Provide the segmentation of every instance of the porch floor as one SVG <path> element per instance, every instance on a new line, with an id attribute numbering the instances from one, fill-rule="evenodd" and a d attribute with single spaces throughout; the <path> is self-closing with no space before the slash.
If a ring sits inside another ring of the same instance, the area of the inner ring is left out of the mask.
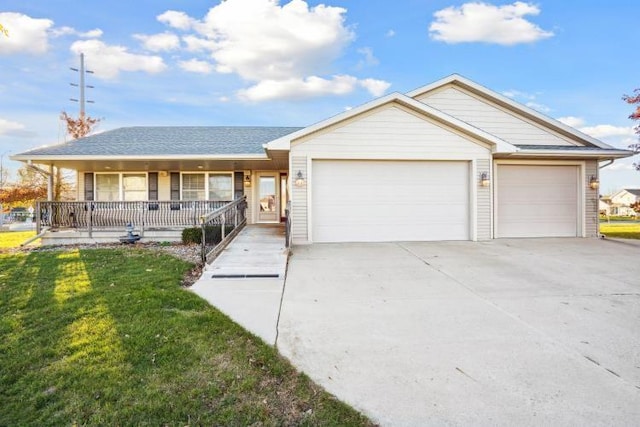
<path id="1" fill-rule="evenodd" d="M 274 346 L 276 338 L 275 334 L 287 265 L 288 251 L 285 245 L 285 232 L 283 224 L 273 225 L 247 225 L 210 265 L 206 266 L 200 279 L 191 287 L 192 291 L 229 316 L 245 328 Z"/>

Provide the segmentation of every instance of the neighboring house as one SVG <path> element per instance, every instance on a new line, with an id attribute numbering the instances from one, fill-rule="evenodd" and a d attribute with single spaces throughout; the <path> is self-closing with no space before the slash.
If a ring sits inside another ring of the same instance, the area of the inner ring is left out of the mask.
<path id="1" fill-rule="evenodd" d="M 177 209 L 188 209 L 188 201 L 229 200 L 245 194 L 248 204 L 247 217 L 248 223 L 278 223 L 283 219 L 286 201 L 290 201 L 293 243 L 392 241 L 478 240 L 514 237 L 593 237 L 598 235 L 598 162 L 631 156 L 632 152 L 615 148 L 460 76 L 452 75 L 406 94 L 393 93 L 305 128 L 138 127 L 117 129 L 55 146 L 39 148 L 16 155 L 11 158 L 46 166 L 54 165 L 78 170 L 78 199 L 101 201 L 147 200 L 174 201 Z"/>
<path id="2" fill-rule="evenodd" d="M 608 200 L 603 197 L 601 197 L 598 203 L 599 209 L 598 207 L 600 215 L 610 216 L 611 214 L 611 207 L 610 200 Z"/>
<path id="3" fill-rule="evenodd" d="M 640 189 L 624 189 L 615 193 L 610 197 L 611 203 L 611 215 L 628 216 L 632 216 L 637 214 L 630 206 L 636 202 L 640 201 Z"/>

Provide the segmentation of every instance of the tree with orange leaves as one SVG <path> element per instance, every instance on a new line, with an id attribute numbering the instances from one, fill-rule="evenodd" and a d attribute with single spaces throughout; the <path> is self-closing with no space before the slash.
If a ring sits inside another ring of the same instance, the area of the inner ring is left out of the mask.
<path id="1" fill-rule="evenodd" d="M 629 104 L 636 106 L 636 110 L 629 115 L 629 118 L 633 120 L 640 120 L 640 88 L 634 90 L 634 95 L 624 95 L 623 100 Z M 638 153 L 640 153 L 640 143 L 630 144 L 629 148 L 633 150 Z M 640 135 L 640 125 L 634 127 L 636 134 Z M 634 163 L 635 168 L 640 171 L 640 162 L 638 163 Z"/>
<path id="2" fill-rule="evenodd" d="M 65 121 L 67 129 L 67 133 L 75 139 L 83 137 L 90 133 L 93 128 L 101 119 L 94 118 L 81 114 L 77 119 L 70 116 L 65 112 L 63 111 L 60 117 L 61 120 Z"/>

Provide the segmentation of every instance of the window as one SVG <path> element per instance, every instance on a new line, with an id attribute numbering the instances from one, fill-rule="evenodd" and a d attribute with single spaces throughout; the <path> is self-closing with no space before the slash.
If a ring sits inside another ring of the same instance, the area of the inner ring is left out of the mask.
<path id="1" fill-rule="evenodd" d="M 120 178 L 119 174 L 97 174 L 95 178 L 96 194 L 96 201 L 119 201 L 119 182 Z"/>
<path id="2" fill-rule="evenodd" d="M 123 174 L 123 201 L 140 201 L 147 200 L 147 193 L 146 174 Z"/>
<path id="3" fill-rule="evenodd" d="M 182 200 L 205 200 L 205 174 L 182 174 Z"/>
<path id="4" fill-rule="evenodd" d="M 231 174 L 221 173 L 210 173 L 208 180 L 209 187 L 208 192 L 208 200 L 215 201 L 229 201 L 233 200 L 232 190 L 233 186 Z"/>
<path id="5" fill-rule="evenodd" d="M 97 201 L 142 201 L 147 200 L 147 177 L 146 173 L 101 173 L 95 175 L 95 193 Z"/>

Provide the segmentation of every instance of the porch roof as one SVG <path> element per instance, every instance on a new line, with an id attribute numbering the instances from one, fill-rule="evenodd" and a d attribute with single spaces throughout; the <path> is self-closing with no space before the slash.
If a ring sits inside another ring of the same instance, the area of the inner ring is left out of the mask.
<path id="1" fill-rule="evenodd" d="M 70 141 L 62 144 L 40 147 L 11 156 L 17 160 L 22 160 L 57 157 L 93 156 L 121 158 L 126 157 L 165 157 L 174 155 L 182 157 L 189 156 L 224 156 L 265 154 L 264 144 L 301 129 L 297 127 L 213 127 L 191 126 L 140 126 L 138 127 L 124 127 Z"/>

